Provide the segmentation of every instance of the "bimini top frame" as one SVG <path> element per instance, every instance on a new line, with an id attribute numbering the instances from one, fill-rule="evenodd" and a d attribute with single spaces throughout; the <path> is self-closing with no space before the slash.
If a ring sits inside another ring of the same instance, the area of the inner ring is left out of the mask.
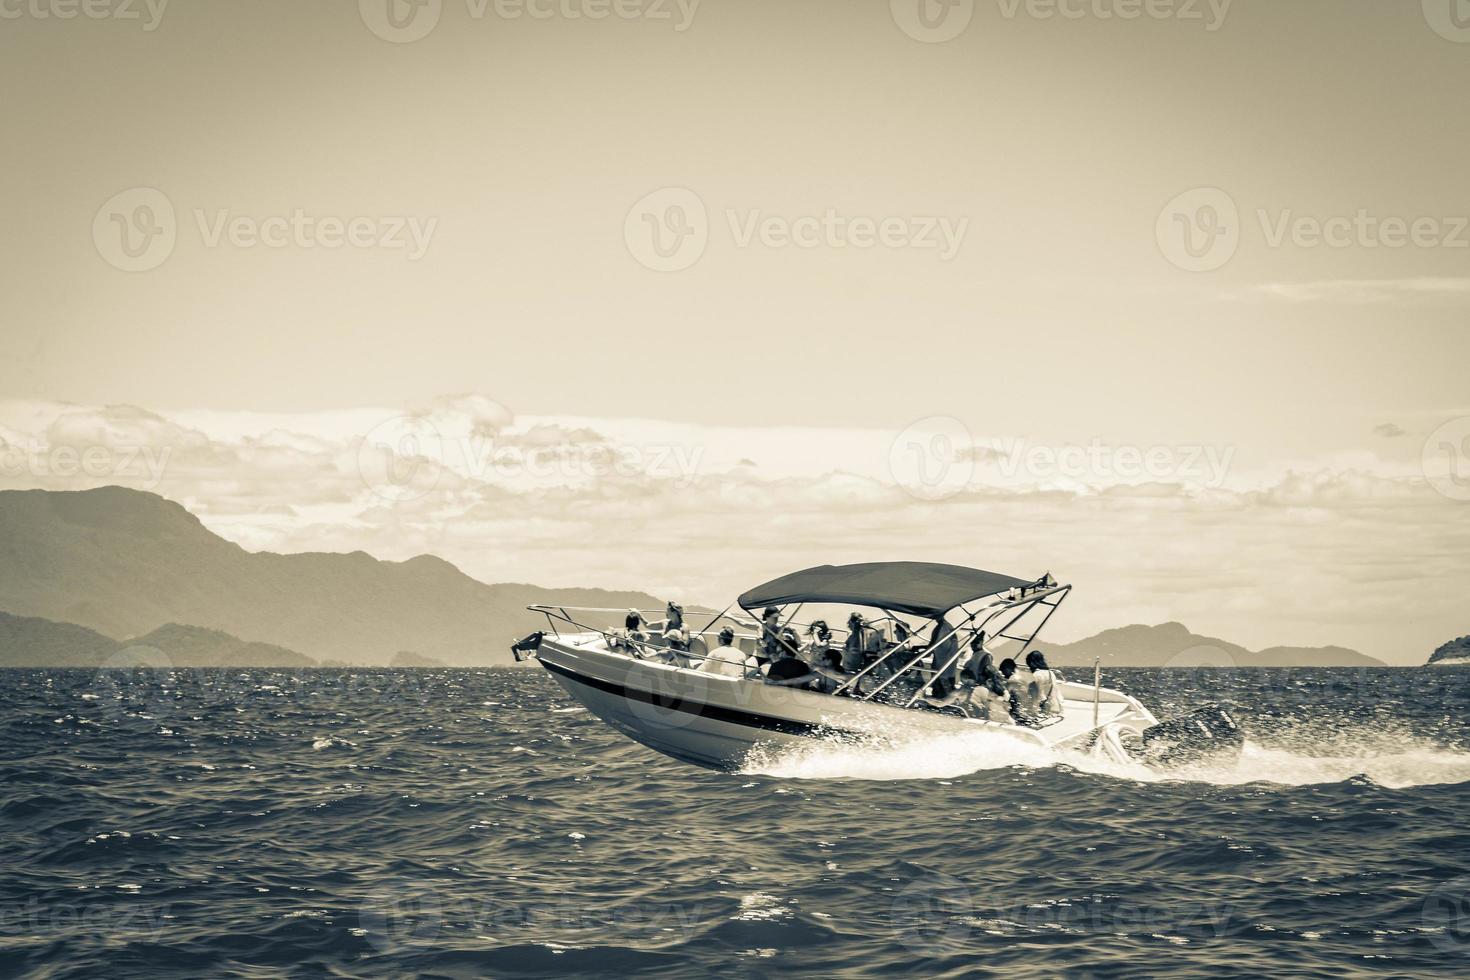
<path id="1" fill-rule="evenodd" d="M 963 566 L 924 562 L 876 562 L 855 564 L 818 566 L 784 575 L 745 592 L 736 601 L 747 613 L 767 605 L 781 606 L 796 603 L 830 603 L 863 605 L 934 619 L 963 604 L 1011 590 L 1036 585 L 1034 581 Z"/>

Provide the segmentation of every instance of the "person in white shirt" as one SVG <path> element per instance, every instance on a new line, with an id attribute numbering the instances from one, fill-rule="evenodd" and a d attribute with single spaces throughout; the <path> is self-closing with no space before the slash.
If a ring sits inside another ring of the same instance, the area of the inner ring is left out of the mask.
<path id="1" fill-rule="evenodd" d="M 754 658 L 747 655 L 734 645 L 735 635 L 733 628 L 727 626 L 718 633 L 718 645 L 698 667 L 699 671 L 733 677 L 745 677 L 750 669 L 757 667 Z"/>

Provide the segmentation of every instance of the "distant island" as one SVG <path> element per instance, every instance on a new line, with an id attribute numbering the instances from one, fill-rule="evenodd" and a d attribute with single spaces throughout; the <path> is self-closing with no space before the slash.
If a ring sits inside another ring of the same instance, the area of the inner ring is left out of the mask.
<path id="1" fill-rule="evenodd" d="M 1430 656 L 1425 665 L 1451 665 L 1470 664 L 1470 634 L 1449 641 L 1437 648 Z"/>
<path id="2" fill-rule="evenodd" d="M 0 612 L 84 628 L 92 634 L 46 629 L 38 649 L 87 659 L 110 643 L 147 641 L 155 630 L 174 628 L 164 639 L 192 657 L 239 659 L 241 664 L 276 664 L 286 653 L 308 662 L 382 666 L 422 658 L 452 666 L 483 666 L 509 663 L 510 640 L 545 625 L 544 617 L 525 610 L 533 602 L 609 608 L 662 608 L 664 602 L 643 592 L 480 583 L 443 559 L 425 554 L 402 562 L 382 561 L 362 552 L 282 554 L 248 551 L 210 531 L 183 506 L 158 495 L 114 486 L 82 491 L 0 491 Z M 6 644 L 0 651 L 0 665 L 43 655 Z M 611 626 L 623 618 L 621 612 L 586 617 L 592 625 Z M 213 631 L 209 640 L 188 630 Z M 263 644 L 273 651 L 231 644 Z"/>
<path id="3" fill-rule="evenodd" d="M 1038 644 L 1046 653 L 1049 661 L 1057 666 L 1090 666 L 1095 658 L 1101 660 L 1103 666 L 1194 667 L 1263 667 L 1267 666 L 1326 667 L 1386 666 L 1382 661 L 1356 651 L 1337 646 L 1315 647 L 1275 646 L 1256 652 L 1222 639 L 1195 634 L 1177 621 L 1153 626 L 1133 625 L 1108 630 L 1071 644 Z"/>
<path id="4" fill-rule="evenodd" d="M 155 494 L 115 486 L 83 491 L 0 491 L 0 666 L 98 667 L 155 652 L 177 667 L 313 667 L 317 666 L 476 667 L 508 665 L 510 639 L 544 626 L 544 618 L 525 609 L 530 602 L 624 610 L 661 608 L 664 601 L 647 593 L 477 582 L 444 559 L 425 554 L 402 562 L 382 561 L 362 552 L 285 554 L 248 551 L 210 531 L 184 507 Z M 1342 647 L 1274 647 L 1259 651 L 1191 632 L 1179 622 L 1118 627 L 1070 644 L 1039 643 L 1055 666 L 1090 666 L 1096 657 L 1106 666 L 1383 666 L 1378 660 Z M 1455 662 L 1455 656 L 1470 657 L 1470 638 L 1462 638 L 1437 650 L 1430 662 Z M 621 612 L 580 615 L 589 625 L 605 628 L 621 622 Z"/>

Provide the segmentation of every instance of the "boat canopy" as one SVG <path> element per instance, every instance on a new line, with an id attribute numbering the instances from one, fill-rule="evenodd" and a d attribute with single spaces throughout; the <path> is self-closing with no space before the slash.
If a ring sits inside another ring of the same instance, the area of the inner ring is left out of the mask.
<path id="1" fill-rule="evenodd" d="M 935 618 L 966 602 L 1017 588 L 1036 585 L 1035 581 L 962 566 L 924 562 L 900 561 L 817 566 L 788 574 L 746 591 L 737 601 L 747 612 L 757 607 L 795 603 L 839 603 L 860 605 Z"/>

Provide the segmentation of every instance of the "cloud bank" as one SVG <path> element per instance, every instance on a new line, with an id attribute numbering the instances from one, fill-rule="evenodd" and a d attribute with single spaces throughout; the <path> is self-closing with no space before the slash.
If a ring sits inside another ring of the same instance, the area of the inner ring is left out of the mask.
<path id="1" fill-rule="evenodd" d="M 702 427 L 644 420 L 522 417 L 485 396 L 446 397 L 414 410 L 367 408 L 295 415 L 182 411 L 28 402 L 0 403 L 0 487 L 75 489 L 116 483 L 180 500 L 218 533 L 256 551 L 364 551 L 393 560 L 434 552 L 482 580 L 644 589 L 720 606 L 753 583 L 809 564 L 894 558 L 954 561 L 1032 577 L 1049 570 L 1079 587 L 1053 626 L 1058 640 L 1129 622 L 1185 621 L 1191 628 L 1253 646 L 1338 643 L 1396 662 L 1422 662 L 1427 650 L 1470 625 L 1456 618 L 1470 589 L 1470 504 L 1439 493 L 1416 466 L 1360 451 L 1243 472 L 1227 446 L 1036 445 L 1015 434 L 973 434 L 954 419 L 927 419 L 902 431 Z"/>

